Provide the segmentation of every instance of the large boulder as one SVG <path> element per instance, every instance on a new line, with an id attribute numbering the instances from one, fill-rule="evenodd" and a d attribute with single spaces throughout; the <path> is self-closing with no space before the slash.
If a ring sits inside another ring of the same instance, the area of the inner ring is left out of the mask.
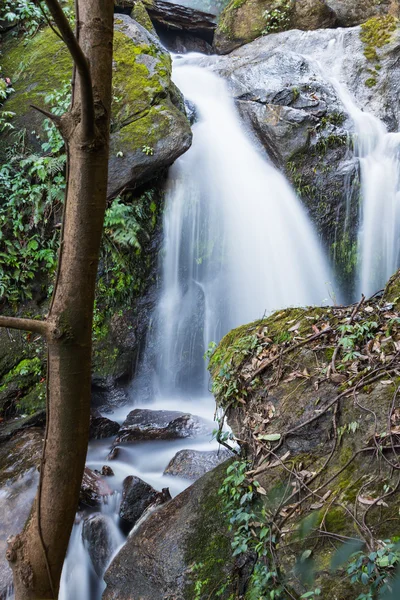
<path id="1" fill-rule="evenodd" d="M 383 295 L 348 307 L 288 309 L 232 331 L 222 340 L 211 359 L 210 366 L 220 407 L 227 410 L 229 425 L 253 458 L 243 489 L 258 487 L 258 502 L 238 501 L 236 511 L 251 514 L 255 529 L 250 537 L 262 550 L 263 515 L 267 514 L 269 530 L 277 533 L 274 542 L 274 568 L 279 571 L 290 596 L 298 597 L 318 587 L 322 598 L 350 600 L 369 591 L 369 578 L 348 576 L 367 563 L 372 548 L 386 554 L 389 540 L 396 544 L 398 529 L 395 525 L 400 505 L 398 490 L 398 446 L 400 438 L 399 378 L 400 316 L 398 309 L 399 272 Z M 350 555 L 357 549 L 364 553 L 357 555 L 359 566 L 349 570 Z M 331 565 L 334 555 L 341 568 L 337 573 Z M 379 574 L 390 579 L 391 568 L 382 570 Z M 257 339 L 256 350 L 250 350 L 253 338 Z M 350 541 L 353 545 L 343 549 L 343 541 Z M 239 469 L 235 480 L 241 485 Z M 302 577 L 307 571 L 312 580 Z"/>
<path id="2" fill-rule="evenodd" d="M 120 430 L 116 443 L 148 440 L 156 440 L 177 439 L 210 434 L 212 430 L 212 423 L 201 418 L 190 414 L 177 411 L 154 410 L 144 409 L 135 409 L 129 413 Z"/>
<path id="3" fill-rule="evenodd" d="M 100 439 L 109 438 L 115 436 L 118 432 L 120 428 L 120 424 L 107 418 L 100 415 L 96 415 L 91 417 L 89 435 L 90 439 Z"/>
<path id="4" fill-rule="evenodd" d="M 169 165 L 191 146 L 191 131 L 183 109 L 180 93 L 171 81 L 171 60 L 157 38 L 127 15 L 118 14 L 115 19 L 113 78 L 114 94 L 109 172 L 109 196 L 114 197 L 123 189 L 136 186 L 140 182 L 148 179 L 161 169 Z M 5 108 L 17 114 L 14 123 L 17 128 L 28 128 L 28 139 L 35 146 L 34 129 L 40 132 L 43 117 L 31 108 L 31 104 L 43 106 L 46 95 L 53 91 L 62 89 L 68 82 L 71 72 L 71 61 L 65 45 L 48 27 L 31 38 L 14 40 L 7 43 L 3 49 L 2 64 L 3 74 L 10 78 L 15 91 L 8 99 Z"/>
<path id="5" fill-rule="evenodd" d="M 232 457 L 232 452 L 222 447 L 220 449 L 211 451 L 183 450 L 179 451 L 171 460 L 165 470 L 164 475 L 176 476 L 195 481 L 220 464 Z"/>
<path id="6" fill-rule="evenodd" d="M 195 582 L 198 577 L 196 566 L 202 565 L 207 570 L 204 575 L 209 581 L 211 590 L 216 590 L 222 581 L 227 581 L 227 597 L 241 589 L 240 580 L 241 569 L 234 570 L 236 560 L 231 555 L 231 539 L 223 513 L 221 497 L 218 492 L 226 472 L 226 465 L 220 465 L 217 469 L 207 474 L 175 498 L 151 514 L 128 539 L 125 545 L 113 560 L 104 577 L 107 586 L 102 600 L 163 600 L 167 598 L 176 598 L 176 600 L 192 600 L 196 597 Z"/>
<path id="7" fill-rule="evenodd" d="M 231 0 L 222 13 L 220 17 L 214 40 L 214 47 L 218 54 L 225 54 L 240 46 L 246 44 L 263 35 L 290 29 L 312 30 L 335 26 L 336 16 L 334 12 L 328 5 L 327 0 Z"/>
<path id="8" fill-rule="evenodd" d="M 327 0 L 327 5 L 335 12 L 337 21 L 337 26 L 346 27 L 357 25 L 364 22 L 370 18 L 376 16 L 391 14 L 396 17 L 400 17 L 400 5 L 398 0 Z"/>
<path id="9" fill-rule="evenodd" d="M 6 559 L 7 538 L 21 531 L 29 515 L 39 479 L 38 466 L 40 461 L 43 437 L 43 431 L 38 429 L 30 429 L 29 431 L 21 432 L 15 435 L 8 441 L 0 444 L 0 512 L 1 516 L 0 523 L 0 600 L 7 600 L 7 590 L 12 583 L 12 572 Z"/>

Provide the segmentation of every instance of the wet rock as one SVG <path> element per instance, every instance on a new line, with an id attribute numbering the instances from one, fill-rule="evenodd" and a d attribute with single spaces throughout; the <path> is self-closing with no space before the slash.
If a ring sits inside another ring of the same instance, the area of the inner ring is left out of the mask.
<path id="1" fill-rule="evenodd" d="M 218 491 L 226 473 L 226 465 L 221 465 L 215 470 L 207 474 L 172 500 L 151 513 L 148 517 L 128 539 L 125 545 L 111 563 L 104 577 L 107 585 L 102 600 L 164 600 L 164 598 L 178 598 L 182 600 L 194 600 L 192 567 L 194 563 L 203 562 L 207 564 L 211 589 L 218 589 L 221 581 L 228 581 L 226 594 L 234 596 L 237 588 L 239 569 L 233 572 L 235 560 L 232 556 L 230 535 L 223 516 L 222 501 Z M 228 578 L 232 572 L 232 581 Z"/>
<path id="2" fill-rule="evenodd" d="M 115 436 L 118 432 L 120 428 L 120 424 L 105 417 L 101 416 L 91 417 L 90 426 L 90 439 L 102 439 L 111 437 Z"/>
<path id="3" fill-rule="evenodd" d="M 175 3 L 168 2 L 163 0 L 155 0 L 147 9 L 153 22 L 166 28 L 178 32 L 182 31 L 197 35 L 212 42 L 213 34 L 216 27 L 216 19 L 215 15 Z"/>
<path id="4" fill-rule="evenodd" d="M 110 466 L 106 465 L 105 464 L 102 468 L 101 473 L 102 476 L 114 476 L 114 472 Z"/>
<path id="5" fill-rule="evenodd" d="M 119 452 L 119 447 L 116 447 L 112 448 L 107 457 L 107 460 L 113 460 L 117 459 Z"/>
<path id="6" fill-rule="evenodd" d="M 139 478 L 134 476 L 129 476 L 124 480 L 123 485 L 122 500 L 119 514 L 121 518 L 133 525 L 137 522 L 147 508 L 155 502 L 158 493 L 154 488 Z"/>
<path id="7" fill-rule="evenodd" d="M 79 499 L 82 504 L 89 507 L 93 507 L 99 505 L 103 497 L 112 494 L 112 490 L 108 484 L 103 480 L 101 476 L 87 467 L 85 467 L 80 493 Z"/>
<path id="8" fill-rule="evenodd" d="M 99 514 L 86 518 L 83 523 L 82 536 L 92 562 L 95 571 L 99 577 L 102 577 L 114 551 L 114 545 L 110 533 L 110 525 L 108 516 Z"/>
<path id="9" fill-rule="evenodd" d="M 179 451 L 170 462 L 164 472 L 165 475 L 177 476 L 193 480 L 197 480 L 205 474 L 234 455 L 226 449 L 221 447 L 219 450 L 209 451 L 185 450 Z"/>
<path id="10" fill-rule="evenodd" d="M 156 411 L 145 409 L 135 409 L 129 413 L 119 432 L 116 443 L 131 441 L 150 440 L 159 439 L 161 440 L 193 437 L 197 435 L 206 435 L 212 431 L 212 424 L 199 417 L 190 414 L 177 411 L 168 411 L 160 410 Z"/>
<path id="11" fill-rule="evenodd" d="M 7 441 L 0 444 L 0 571 L 0 598 L 6 597 L 7 589 L 12 583 L 12 572 L 6 559 L 7 538 L 21 531 L 29 515 L 39 479 L 38 467 L 41 455 L 43 439 L 43 430 L 35 428 L 20 432 Z"/>

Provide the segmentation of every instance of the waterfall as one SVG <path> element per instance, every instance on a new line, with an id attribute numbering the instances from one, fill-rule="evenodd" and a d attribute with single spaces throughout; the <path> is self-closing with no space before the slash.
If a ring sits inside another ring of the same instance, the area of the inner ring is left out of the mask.
<path id="1" fill-rule="evenodd" d="M 374 115 L 359 108 L 356 98 L 351 93 L 346 83 L 346 70 L 342 62 L 346 56 L 345 41 L 345 31 L 334 31 L 334 37 L 330 39 L 325 49 L 319 48 L 317 63 L 322 76 L 330 72 L 329 80 L 353 122 L 355 131 L 352 140 L 355 155 L 359 160 L 360 166 L 361 188 L 360 223 L 358 236 L 357 298 L 363 294 L 368 297 L 383 287 L 400 264 L 400 133 L 388 132 L 386 125 Z M 310 35 L 305 34 L 305 43 Z"/>
<path id="2" fill-rule="evenodd" d="M 162 393 L 174 391 L 203 391 L 206 381 L 203 355 L 209 341 L 217 341 L 232 328 L 260 318 L 276 309 L 296 305 L 329 303 L 329 284 L 331 277 L 316 236 L 304 210 L 286 179 L 258 149 L 245 132 L 225 82 L 212 72 L 191 63 L 191 55 L 175 60 L 174 79 L 187 100 L 195 106 L 197 121 L 193 128 L 193 144 L 191 149 L 177 161 L 170 171 L 166 200 L 162 273 L 162 292 L 155 319 L 158 338 L 156 371 L 158 388 Z"/>

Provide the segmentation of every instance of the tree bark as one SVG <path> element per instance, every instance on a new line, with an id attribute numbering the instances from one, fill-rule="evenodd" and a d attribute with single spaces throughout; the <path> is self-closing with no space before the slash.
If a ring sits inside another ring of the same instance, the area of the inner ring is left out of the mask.
<path id="1" fill-rule="evenodd" d="M 75 66 L 75 77 L 73 101 L 70 111 L 63 116 L 59 125 L 68 149 L 68 174 L 58 272 L 49 315 L 46 322 L 12 323 L 12 319 L 0 319 L 0 325 L 39 331 L 46 337 L 48 348 L 47 401 L 47 422 L 39 486 L 30 516 L 23 531 L 10 540 L 7 555 L 13 571 L 16 600 L 57 599 L 62 568 L 76 511 L 88 444 L 90 411 L 91 379 L 92 325 L 95 287 L 104 215 L 106 206 L 111 98 L 113 23 L 113 0 L 82 0 L 76 2 L 79 40 L 73 34 L 56 0 L 45 0 L 56 24 L 74 60 Z"/>

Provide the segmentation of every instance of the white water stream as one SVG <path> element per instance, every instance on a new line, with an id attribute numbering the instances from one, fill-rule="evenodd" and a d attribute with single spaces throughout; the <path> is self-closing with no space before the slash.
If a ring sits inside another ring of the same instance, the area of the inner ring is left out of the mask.
<path id="1" fill-rule="evenodd" d="M 330 73 L 329 81 L 335 89 L 345 109 L 353 121 L 355 132 L 352 138 L 355 156 L 359 158 L 360 166 L 361 190 L 360 222 L 358 238 L 358 273 L 356 291 L 357 299 L 363 294 L 368 297 L 382 288 L 400 265 L 400 132 L 388 132 L 386 125 L 378 118 L 371 113 L 361 110 L 356 99 L 350 92 L 346 82 L 347 73 L 344 62 L 346 55 L 345 36 L 347 30 L 335 30 L 325 49 L 322 43 L 318 49 L 316 62 L 323 77 Z M 310 35 L 306 33 L 304 37 L 306 47 Z M 316 53 L 310 57 L 315 59 Z M 361 76 L 367 77 L 364 72 Z"/>
<path id="2" fill-rule="evenodd" d="M 184 410 L 212 419 L 214 403 L 208 391 L 208 382 L 203 355 L 210 341 L 217 341 L 233 327 L 261 317 L 272 310 L 292 305 L 320 304 L 328 301 L 331 277 L 314 232 L 300 203 L 286 180 L 256 148 L 247 136 L 223 81 L 209 71 L 192 65 L 190 56 L 176 61 L 173 78 L 187 99 L 196 106 L 197 121 L 193 128 L 193 147 L 175 163 L 170 172 L 166 202 L 161 297 L 154 316 L 153 335 L 158 350 L 154 371 L 154 409 Z M 164 476 L 163 471 L 171 458 L 182 448 L 211 449 L 218 446 L 207 437 L 167 442 L 145 442 L 123 445 L 117 460 L 110 463 L 116 475 L 106 481 L 119 491 L 126 475 L 137 475 L 158 489 L 169 487 L 174 496 L 190 483 L 186 480 Z M 62 578 L 61 600 L 98 600 L 105 585 L 96 578 L 83 542 L 81 521 L 74 528 Z M 89 445 L 88 467 L 100 469 L 104 465 L 111 440 L 100 440 Z M 120 544 L 117 501 L 109 516 L 111 533 L 116 537 L 115 548 Z M 121 421 L 132 407 L 125 407 L 110 417 Z"/>

